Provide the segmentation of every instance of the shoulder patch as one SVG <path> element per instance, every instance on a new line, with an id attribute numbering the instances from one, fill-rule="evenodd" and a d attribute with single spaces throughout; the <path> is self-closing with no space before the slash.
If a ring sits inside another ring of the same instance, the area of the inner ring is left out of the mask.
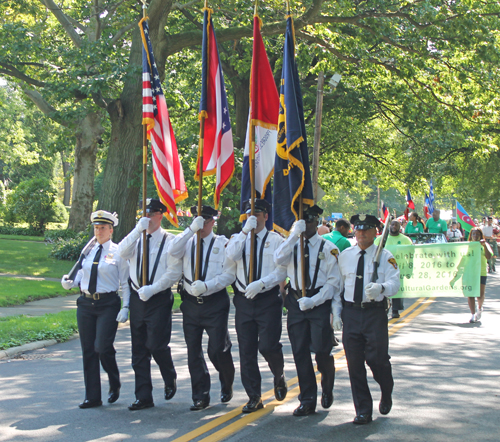
<path id="1" fill-rule="evenodd" d="M 396 269 L 398 268 L 397 266 L 397 262 L 396 262 L 395 258 L 391 258 L 387 261 Z"/>
<path id="2" fill-rule="evenodd" d="M 339 255 L 339 250 L 336 248 L 334 248 L 330 251 L 331 255 L 338 257 L 336 256 Z"/>

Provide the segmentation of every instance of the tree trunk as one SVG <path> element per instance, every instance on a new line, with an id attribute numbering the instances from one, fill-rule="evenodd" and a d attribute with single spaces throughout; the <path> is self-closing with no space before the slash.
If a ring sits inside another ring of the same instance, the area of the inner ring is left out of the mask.
<path id="1" fill-rule="evenodd" d="M 70 205 L 71 193 L 71 180 L 69 176 L 69 174 L 70 164 L 66 161 L 65 160 L 63 152 L 60 152 L 62 167 L 64 182 L 63 184 L 64 186 L 63 202 L 64 206 L 68 206 Z"/>
<path id="2" fill-rule="evenodd" d="M 104 130 L 100 121 L 100 115 L 97 113 L 89 113 L 79 124 L 79 130 L 76 134 L 75 161 L 75 167 L 73 189 L 72 203 L 68 225 L 68 228 L 79 232 L 86 229 L 90 221 L 90 214 L 92 213 L 94 197 L 94 181 L 97 145 Z"/>

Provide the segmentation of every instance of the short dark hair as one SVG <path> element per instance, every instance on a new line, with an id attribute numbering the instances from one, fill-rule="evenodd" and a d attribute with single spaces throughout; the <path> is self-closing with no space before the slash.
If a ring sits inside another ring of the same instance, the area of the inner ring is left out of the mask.
<path id="1" fill-rule="evenodd" d="M 338 220 L 337 220 L 335 224 L 335 228 L 337 229 L 343 227 L 349 228 L 350 230 L 351 225 L 348 220 L 342 218 Z"/>

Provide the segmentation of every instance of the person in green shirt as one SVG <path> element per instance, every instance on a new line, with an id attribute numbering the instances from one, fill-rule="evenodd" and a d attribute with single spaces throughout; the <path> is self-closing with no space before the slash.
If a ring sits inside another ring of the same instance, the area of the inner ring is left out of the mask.
<path id="1" fill-rule="evenodd" d="M 419 233 L 424 233 L 425 228 L 425 224 L 422 218 L 420 218 L 416 212 L 412 212 L 409 217 L 409 221 L 407 225 L 406 226 L 404 233 L 406 234 Z"/>
<path id="2" fill-rule="evenodd" d="M 389 236 L 387 237 L 386 246 L 393 245 L 413 245 L 412 240 L 408 237 L 400 233 L 401 229 L 401 223 L 397 220 L 393 220 L 390 225 L 389 232 Z M 392 318 L 400 318 L 399 310 L 404 310 L 403 299 L 401 298 L 392 298 Z M 377 245 L 380 243 L 381 235 L 375 239 L 374 244 Z"/>
<path id="3" fill-rule="evenodd" d="M 327 240 L 335 244 L 338 248 L 340 252 L 351 246 L 351 243 L 347 240 L 347 236 L 351 229 L 351 226 L 348 220 L 344 219 L 339 219 L 335 225 L 335 230 L 328 234 L 323 235 L 322 237 Z"/>
<path id="4" fill-rule="evenodd" d="M 427 221 L 426 227 L 428 233 L 441 233 L 446 234 L 447 230 L 447 225 L 445 221 L 440 219 L 440 210 L 438 209 L 434 209 L 433 213 L 433 217 Z"/>

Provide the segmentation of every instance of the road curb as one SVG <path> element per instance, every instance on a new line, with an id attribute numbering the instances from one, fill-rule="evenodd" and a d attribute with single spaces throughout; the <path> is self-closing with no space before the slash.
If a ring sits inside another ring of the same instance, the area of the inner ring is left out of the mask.
<path id="1" fill-rule="evenodd" d="M 19 354 L 29 351 L 37 350 L 38 349 L 51 346 L 59 343 L 59 341 L 51 339 L 53 340 L 49 340 L 37 341 L 19 346 L 10 348 L 5 350 L 0 350 L 0 360 L 13 358 Z M 76 333 L 64 342 L 78 338 L 80 334 Z M 127 323 L 119 323 L 118 328 L 122 328 L 129 325 L 127 320 Z M 172 311 L 172 313 L 181 313 L 179 308 Z"/>

